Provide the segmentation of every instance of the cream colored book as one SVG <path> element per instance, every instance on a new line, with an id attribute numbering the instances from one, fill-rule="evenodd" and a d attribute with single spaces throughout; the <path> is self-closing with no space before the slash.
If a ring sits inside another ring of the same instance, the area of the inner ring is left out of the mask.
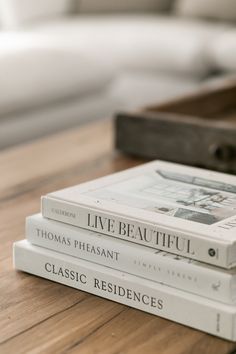
<path id="1" fill-rule="evenodd" d="M 54 192 L 42 197 L 42 213 L 45 217 L 104 234 L 157 249 L 226 268 L 230 268 L 236 265 L 236 177 L 231 175 L 159 161 L 156 161 L 75 186 Z"/>
<path id="2" fill-rule="evenodd" d="M 16 269 L 30 273 L 95 295 L 130 306 L 157 316 L 165 318 L 226 339 L 236 341 L 236 307 L 224 304 L 160 284 L 129 274 L 100 265 L 33 245 L 25 240 L 14 244 L 14 265 Z"/>

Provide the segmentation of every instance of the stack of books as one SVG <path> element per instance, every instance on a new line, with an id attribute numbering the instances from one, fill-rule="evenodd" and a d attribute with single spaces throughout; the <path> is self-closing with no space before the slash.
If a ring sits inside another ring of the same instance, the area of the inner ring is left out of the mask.
<path id="1" fill-rule="evenodd" d="M 14 243 L 14 260 L 15 268 L 54 281 L 142 310 L 155 315 L 175 321 L 229 340 L 236 340 L 236 202 L 236 177 L 224 174 L 159 161 L 155 161 L 147 164 L 43 196 L 41 213 L 26 218 L 26 240 Z"/>

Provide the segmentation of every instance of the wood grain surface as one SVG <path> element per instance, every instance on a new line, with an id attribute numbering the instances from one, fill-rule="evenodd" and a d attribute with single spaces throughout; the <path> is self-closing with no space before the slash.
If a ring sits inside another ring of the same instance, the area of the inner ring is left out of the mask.
<path id="1" fill-rule="evenodd" d="M 0 354 L 50 353 L 73 354 L 77 353 L 88 354 L 96 353 L 107 354 L 141 354 L 145 353 L 186 354 L 202 354 L 232 353 L 236 346 L 235 344 L 174 323 L 80 291 L 14 270 L 12 264 L 12 242 L 24 238 L 24 224 L 26 216 L 39 211 L 40 207 L 40 196 L 45 193 L 136 165 L 144 161 L 118 155 L 113 149 L 112 123 L 104 121 L 60 134 L 15 148 L 0 153 L 0 213 L 1 217 L 0 232 Z"/>

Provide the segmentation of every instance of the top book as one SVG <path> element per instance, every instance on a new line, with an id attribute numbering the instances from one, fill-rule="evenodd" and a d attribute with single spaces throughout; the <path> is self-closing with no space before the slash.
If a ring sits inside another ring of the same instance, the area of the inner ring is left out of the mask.
<path id="1" fill-rule="evenodd" d="M 224 174 L 161 161 L 156 161 L 75 186 L 51 193 L 46 196 L 42 197 L 42 216 L 112 236 L 154 248 L 226 268 L 231 268 L 236 265 L 236 177 Z"/>

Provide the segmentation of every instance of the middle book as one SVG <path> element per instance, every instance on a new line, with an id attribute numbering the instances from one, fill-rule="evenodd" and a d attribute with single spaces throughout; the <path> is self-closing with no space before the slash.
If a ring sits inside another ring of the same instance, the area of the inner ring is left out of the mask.
<path id="1" fill-rule="evenodd" d="M 95 263 L 151 280 L 165 285 L 229 304 L 236 304 L 236 269 L 227 270 L 162 251 L 136 244 L 109 236 L 90 231 L 49 219 L 43 218 L 41 214 L 37 214 L 26 218 L 26 238 L 33 244 Z"/>

